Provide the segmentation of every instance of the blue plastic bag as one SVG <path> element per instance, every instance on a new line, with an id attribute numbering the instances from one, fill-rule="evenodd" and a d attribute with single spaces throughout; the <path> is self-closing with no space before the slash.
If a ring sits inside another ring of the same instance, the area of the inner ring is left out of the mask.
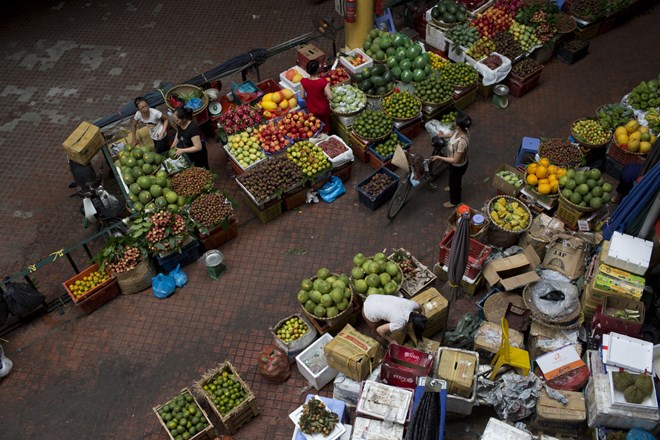
<path id="1" fill-rule="evenodd" d="M 628 432 L 626 436 L 626 440 L 654 440 L 656 437 L 646 431 L 643 430 L 638 428 L 633 428 Z"/>
<path id="2" fill-rule="evenodd" d="M 166 275 L 160 272 L 157 276 L 152 278 L 152 288 L 154 296 L 160 299 L 164 299 L 170 296 L 175 291 L 176 287 L 176 283 L 173 277 Z"/>
<path id="3" fill-rule="evenodd" d="M 329 182 L 324 185 L 318 192 L 318 194 L 324 202 L 330 203 L 346 192 L 346 190 L 341 179 L 336 176 L 332 176 Z"/>
<path id="4" fill-rule="evenodd" d="M 180 265 L 177 265 L 177 267 L 169 273 L 169 277 L 170 276 L 175 279 L 176 287 L 183 288 L 187 283 L 188 279 L 187 275 L 181 270 Z"/>
<path id="5" fill-rule="evenodd" d="M 194 111 L 202 107 L 203 103 L 202 99 L 198 98 L 190 98 L 192 99 L 188 100 L 184 106 L 184 108 L 193 110 Z"/>

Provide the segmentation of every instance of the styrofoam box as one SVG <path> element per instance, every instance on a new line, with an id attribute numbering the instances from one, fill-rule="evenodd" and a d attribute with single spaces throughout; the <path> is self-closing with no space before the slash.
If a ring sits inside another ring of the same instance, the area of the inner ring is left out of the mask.
<path id="1" fill-rule="evenodd" d="M 297 93 L 301 91 L 302 87 L 300 83 L 294 83 L 288 80 L 285 75 L 288 70 L 293 69 L 297 71 L 305 78 L 309 78 L 311 76 L 307 72 L 300 67 L 296 65 L 286 70 L 280 74 L 280 84 L 284 84 L 286 88 L 290 89 L 294 92 Z"/>
<path id="2" fill-rule="evenodd" d="M 377 420 L 359 417 L 357 417 L 354 421 L 353 435 L 352 440 L 399 440 L 403 439 L 404 429 L 403 425 L 393 424 Z"/>
<path id="3" fill-rule="evenodd" d="M 408 419 L 413 400 L 413 392 L 408 389 L 400 388 L 370 381 L 365 381 L 356 409 L 356 415 L 364 415 L 376 418 L 382 420 L 388 419 L 393 421 L 394 423 L 404 425 Z"/>
<path id="4" fill-rule="evenodd" d="M 445 53 L 447 52 L 448 44 L 443 32 L 439 27 L 430 21 L 427 21 L 426 32 L 426 37 L 425 41 L 431 46 Z"/>
<path id="5" fill-rule="evenodd" d="M 621 232 L 614 232 L 610 242 L 609 250 L 604 261 L 608 265 L 643 276 L 649 267 L 653 245 L 651 241 L 644 240 L 640 238 L 620 233 Z"/>
<path id="6" fill-rule="evenodd" d="M 354 66 L 347 60 L 343 57 L 340 58 L 340 61 L 343 67 L 344 67 L 354 74 L 361 72 L 364 69 L 373 66 L 373 62 L 372 58 L 368 56 L 365 52 L 358 48 L 355 48 L 347 53 L 348 56 L 353 56 L 359 53 L 366 61 L 362 64 L 358 66 Z"/>
<path id="7" fill-rule="evenodd" d="M 345 164 L 354 160 L 353 152 L 349 146 L 338 136 L 333 134 L 328 137 L 329 140 L 330 138 L 334 139 L 343 145 L 345 151 L 334 158 L 330 158 L 326 152 L 326 156 L 331 163 L 333 168 L 337 168 Z M 328 139 L 326 139 L 317 142 L 321 143 Z"/>
<path id="8" fill-rule="evenodd" d="M 347 406 L 356 407 L 359 397 L 361 382 L 353 380 L 341 373 L 338 373 L 333 384 L 333 393 L 332 398 L 344 402 Z M 379 364 L 373 371 L 367 380 L 379 382 L 381 365 Z"/>
<path id="9" fill-rule="evenodd" d="M 639 404 L 629 403 L 625 400 L 624 393 L 614 388 L 613 379 L 613 370 L 608 371 L 608 376 L 610 384 L 610 389 L 612 405 L 617 408 L 629 409 L 634 410 L 641 408 L 649 408 L 658 409 L 658 405 L 656 395 L 656 390 L 654 381 L 652 381 L 653 385 L 653 390 L 652 394 Z"/>
<path id="10" fill-rule="evenodd" d="M 655 375 L 660 379 L 660 345 L 654 345 L 653 356 L 653 366 Z"/>
<path id="11" fill-rule="evenodd" d="M 351 440 L 353 432 L 353 430 L 352 426 L 347 424 L 343 424 L 345 431 L 342 435 L 338 440 Z M 306 438 L 298 428 L 295 428 L 292 436 L 291 440 L 298 440 L 302 437 L 302 438 Z"/>
<path id="12" fill-rule="evenodd" d="M 310 385 L 311 385 L 318 390 L 322 389 L 327 384 L 334 379 L 338 372 L 334 369 L 326 365 L 321 371 L 315 374 L 305 365 L 303 361 L 319 351 L 324 360 L 325 358 L 323 347 L 334 338 L 330 334 L 326 333 L 317 340 L 296 357 L 296 361 L 298 369 L 302 376 L 306 378 Z"/>
<path id="13" fill-rule="evenodd" d="M 465 415 L 469 415 L 471 414 L 477 398 L 477 373 L 479 370 L 479 356 L 478 352 L 451 348 L 451 350 L 465 352 L 476 355 L 476 359 L 477 365 L 475 369 L 475 376 L 473 380 L 473 386 L 471 396 L 468 398 L 447 393 L 447 400 L 446 411 L 449 413 Z M 447 349 L 447 347 L 440 347 L 436 356 L 437 361 L 435 367 L 434 376 L 438 378 L 437 371 L 441 354 L 443 349 Z"/>
<path id="14" fill-rule="evenodd" d="M 610 384 L 607 374 L 593 374 L 588 383 L 585 390 L 585 398 L 587 405 L 587 423 L 589 427 L 605 426 L 614 428 L 629 429 L 635 427 L 651 431 L 653 430 L 660 420 L 660 414 L 657 409 L 641 407 L 638 409 L 626 409 L 614 407 L 611 402 Z"/>
<path id="15" fill-rule="evenodd" d="M 532 436 L 528 433 L 512 426 L 507 423 L 491 417 L 488 422 L 484 431 L 481 437 L 481 440 L 532 440 Z"/>

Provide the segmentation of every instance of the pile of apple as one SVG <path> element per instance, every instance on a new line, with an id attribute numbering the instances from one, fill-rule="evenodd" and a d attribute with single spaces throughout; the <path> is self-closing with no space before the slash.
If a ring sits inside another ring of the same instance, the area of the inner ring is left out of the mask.
<path id="1" fill-rule="evenodd" d="M 354 55 L 346 58 L 352 66 L 357 67 L 367 62 L 367 60 L 362 54 L 358 53 Z"/>
<path id="2" fill-rule="evenodd" d="M 506 12 L 503 8 L 493 7 L 488 9 L 485 13 L 478 14 L 472 21 L 470 25 L 477 28 L 480 37 L 486 37 L 491 38 L 500 32 L 508 30 L 513 21 L 513 14 Z"/>
<path id="3" fill-rule="evenodd" d="M 312 114 L 309 114 L 302 111 L 297 111 L 292 113 L 289 113 L 280 120 L 277 126 L 278 130 L 285 136 L 290 139 L 297 140 L 302 140 L 312 138 L 321 128 L 321 121 Z"/>
<path id="4" fill-rule="evenodd" d="M 257 137 L 261 145 L 261 148 L 267 153 L 273 154 L 285 150 L 291 143 L 291 141 L 285 138 L 275 122 L 272 121 L 259 127 L 257 134 Z"/>
<path id="5" fill-rule="evenodd" d="M 331 86 L 335 86 L 336 85 L 350 80 L 350 77 L 346 70 L 341 67 L 337 67 L 339 68 L 334 69 L 324 72 L 319 75 L 320 78 L 326 78 Z"/>
<path id="6" fill-rule="evenodd" d="M 247 128 L 262 123 L 262 116 L 260 112 L 252 106 L 246 105 L 239 105 L 221 114 L 219 121 L 225 131 L 229 135 L 241 132 Z"/>
<path id="7" fill-rule="evenodd" d="M 289 110 L 298 107 L 297 100 L 293 91 L 289 89 L 283 89 L 281 90 L 265 94 L 258 106 L 263 110 L 263 114 L 265 118 L 270 119 L 274 117 L 279 116 Z"/>
<path id="8" fill-rule="evenodd" d="M 290 81 L 292 83 L 298 83 L 302 80 L 304 76 L 298 70 L 294 68 L 291 68 L 286 71 L 284 75 L 286 79 Z"/>

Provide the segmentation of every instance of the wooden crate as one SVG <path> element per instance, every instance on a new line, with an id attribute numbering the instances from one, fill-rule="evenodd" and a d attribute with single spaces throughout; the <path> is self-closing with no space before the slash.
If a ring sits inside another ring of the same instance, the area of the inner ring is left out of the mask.
<path id="1" fill-rule="evenodd" d="M 169 399 L 166 404 L 159 405 L 152 408 L 158 419 L 160 424 L 165 430 L 168 434 L 168 437 L 172 440 L 176 439 L 175 438 L 167 427 L 166 423 L 161 417 L 159 413 L 160 409 L 165 405 L 170 403 L 180 395 L 186 393 L 190 394 L 193 399 L 194 404 L 199 408 L 207 423 L 207 427 L 201 431 L 190 437 L 190 440 L 199 440 L 203 438 L 210 438 L 210 432 L 214 427 L 209 418 L 205 410 L 201 406 L 195 397 L 188 388 L 185 388 L 180 391 L 179 395 L 173 397 Z"/>
<path id="2" fill-rule="evenodd" d="M 238 219 L 233 215 L 226 230 L 221 225 L 214 228 L 206 235 L 200 234 L 200 240 L 205 250 L 209 250 L 216 249 L 223 244 L 238 236 Z"/>
<path id="3" fill-rule="evenodd" d="M 202 375 L 201 379 L 194 384 L 194 388 L 199 394 L 203 396 L 213 411 L 230 434 L 234 434 L 243 426 L 256 416 L 260 415 L 261 411 L 256 402 L 256 397 L 248 385 L 243 381 L 234 367 L 229 361 L 225 361 L 216 367 L 209 370 Z M 227 372 L 232 375 L 246 392 L 247 396 L 245 400 L 235 407 L 228 414 L 222 414 L 213 402 L 212 397 L 203 387 L 218 374 L 222 374 L 223 372 Z"/>
<path id="4" fill-rule="evenodd" d="M 350 134 L 350 141 L 348 144 L 357 159 L 365 163 L 369 162 L 369 156 L 368 147 L 371 143 L 361 140 L 351 129 Z"/>

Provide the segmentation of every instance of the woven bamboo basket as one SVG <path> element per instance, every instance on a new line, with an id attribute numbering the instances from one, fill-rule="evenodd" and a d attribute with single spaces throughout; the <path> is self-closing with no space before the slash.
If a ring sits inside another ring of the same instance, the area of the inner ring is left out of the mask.
<path id="1" fill-rule="evenodd" d="M 309 312 L 305 309 L 304 305 L 301 305 L 304 313 L 311 318 L 321 321 L 328 321 L 335 320 L 341 317 L 350 312 L 352 308 L 351 305 L 354 297 L 356 296 L 349 279 L 349 283 L 351 292 L 351 296 L 348 300 L 349 306 L 344 310 L 340 313 L 330 318 L 328 317 L 320 317 L 313 314 Z M 316 276 L 309 278 L 313 283 L 317 278 Z M 339 274 L 333 273 L 329 275 L 337 277 Z"/>
<path id="2" fill-rule="evenodd" d="M 610 131 L 610 135 L 607 141 L 599 144 L 592 144 L 582 140 L 574 133 L 573 127 L 576 122 L 583 120 L 595 120 L 595 118 L 581 118 L 574 121 L 571 125 L 571 134 L 576 141 L 577 141 L 579 145 L 591 149 L 602 148 L 607 146 L 611 142 L 612 138 L 612 134 Z"/>
<path id="3" fill-rule="evenodd" d="M 201 93 L 202 107 L 198 108 L 199 109 L 193 111 L 193 114 L 196 115 L 204 111 L 208 105 L 209 101 L 208 96 L 204 93 L 202 89 L 196 86 L 188 84 L 181 84 L 173 87 L 166 92 L 164 98 L 166 106 L 171 110 L 175 110 L 176 108 L 169 101 L 170 96 L 174 93 L 179 94 L 187 94 L 193 91 L 198 91 Z"/>
<path id="4" fill-rule="evenodd" d="M 528 207 L 519 200 L 513 197 L 504 195 L 500 195 L 490 199 L 486 205 L 487 209 L 486 215 L 491 222 L 488 231 L 486 240 L 494 247 L 504 248 L 516 245 L 521 235 L 529 229 L 531 225 L 532 215 Z M 509 202 L 517 202 L 528 215 L 529 219 L 527 226 L 519 231 L 513 231 L 502 228 L 493 221 L 490 215 L 492 205 L 500 198 L 504 198 Z"/>

